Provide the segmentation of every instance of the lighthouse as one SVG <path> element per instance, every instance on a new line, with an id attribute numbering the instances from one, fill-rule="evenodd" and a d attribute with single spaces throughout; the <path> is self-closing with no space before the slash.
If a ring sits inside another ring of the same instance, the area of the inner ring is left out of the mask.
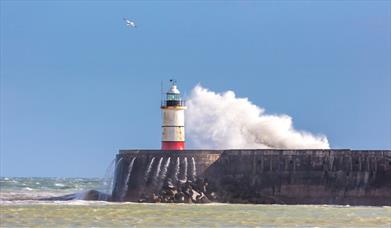
<path id="1" fill-rule="evenodd" d="M 180 92 L 177 87 L 175 80 L 170 80 L 171 84 L 171 88 L 169 90 L 165 95 L 165 97 L 162 101 L 161 107 L 162 111 L 162 150 L 184 150 L 185 146 L 185 140 L 184 117 L 184 112 L 186 108 L 185 103 L 181 96 Z"/>

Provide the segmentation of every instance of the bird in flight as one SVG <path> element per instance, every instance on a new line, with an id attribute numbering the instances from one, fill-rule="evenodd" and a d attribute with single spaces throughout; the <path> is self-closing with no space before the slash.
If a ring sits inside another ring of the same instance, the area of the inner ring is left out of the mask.
<path id="1" fill-rule="evenodd" d="M 130 20 L 126 18 L 124 18 L 122 19 L 126 22 L 126 26 L 130 27 L 131 28 L 136 28 L 136 26 L 135 22 Z"/>

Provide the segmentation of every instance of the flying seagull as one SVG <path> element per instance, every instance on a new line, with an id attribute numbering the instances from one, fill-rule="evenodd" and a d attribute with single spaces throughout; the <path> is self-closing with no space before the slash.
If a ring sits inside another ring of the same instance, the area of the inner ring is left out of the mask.
<path id="1" fill-rule="evenodd" d="M 136 26 L 135 22 L 130 20 L 126 18 L 124 18 L 122 19 L 126 22 L 126 26 L 127 26 L 131 28 L 135 28 Z"/>

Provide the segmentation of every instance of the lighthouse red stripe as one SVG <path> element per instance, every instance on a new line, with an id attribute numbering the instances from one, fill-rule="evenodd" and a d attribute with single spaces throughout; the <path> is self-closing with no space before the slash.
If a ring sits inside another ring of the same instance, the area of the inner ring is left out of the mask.
<path id="1" fill-rule="evenodd" d="M 185 146 L 185 142 L 181 141 L 163 141 L 162 144 L 162 150 L 184 150 Z"/>

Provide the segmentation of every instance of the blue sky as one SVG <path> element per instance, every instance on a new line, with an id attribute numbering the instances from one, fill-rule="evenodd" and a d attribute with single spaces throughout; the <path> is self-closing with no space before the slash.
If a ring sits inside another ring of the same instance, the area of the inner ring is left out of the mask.
<path id="1" fill-rule="evenodd" d="M 233 90 L 241 97 L 247 97 L 254 103 L 265 108 L 268 113 L 287 114 L 293 117 L 295 128 L 325 134 L 333 148 L 372 149 L 391 149 L 391 1 L 382 1 L 260 2 L 182 2 L 68 1 L 1 1 L 0 29 L 1 59 L 0 136 L 1 176 L 65 176 L 96 177 L 103 176 L 107 167 L 119 149 L 130 148 L 160 148 L 160 81 L 176 78 L 182 91 L 188 94 L 197 83 L 217 92 Z M 123 22 L 122 17 L 134 19 L 139 26 L 135 29 L 128 29 Z"/>

